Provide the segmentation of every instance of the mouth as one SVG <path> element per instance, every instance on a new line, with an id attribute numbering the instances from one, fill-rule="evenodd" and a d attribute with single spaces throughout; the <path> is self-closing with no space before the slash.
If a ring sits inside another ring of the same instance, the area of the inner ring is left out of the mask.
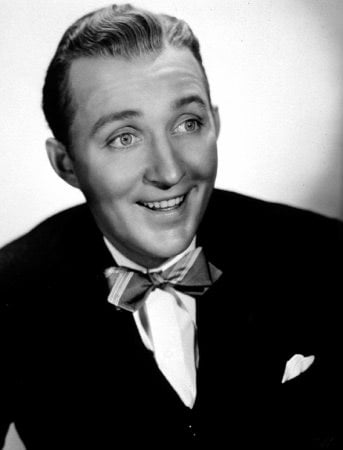
<path id="1" fill-rule="evenodd" d="M 159 201 L 147 202 L 139 202 L 138 204 L 148 209 L 153 211 L 164 212 L 175 210 L 181 207 L 185 200 L 186 196 L 186 194 L 183 195 Z"/>

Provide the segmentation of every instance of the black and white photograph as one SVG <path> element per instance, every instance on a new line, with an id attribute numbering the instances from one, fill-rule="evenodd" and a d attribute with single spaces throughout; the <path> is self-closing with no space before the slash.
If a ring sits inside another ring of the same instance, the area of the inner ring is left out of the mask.
<path id="1" fill-rule="evenodd" d="M 4 450 L 165 449 L 338 450 L 343 448 L 341 320 L 343 232 L 343 3 L 339 0 L 142 0 L 112 4 L 99 0 L 0 0 L 0 448 Z"/>

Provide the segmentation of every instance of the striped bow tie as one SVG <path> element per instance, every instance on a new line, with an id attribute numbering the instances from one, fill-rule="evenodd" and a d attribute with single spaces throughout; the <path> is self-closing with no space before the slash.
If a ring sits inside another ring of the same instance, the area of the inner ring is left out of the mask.
<path id="1" fill-rule="evenodd" d="M 221 276 L 222 272 L 209 262 L 207 262 L 201 247 L 199 247 L 194 250 L 189 252 L 173 265 L 164 271 L 143 273 L 123 267 L 111 267 L 104 271 L 111 290 L 108 299 L 108 301 L 118 307 L 132 312 L 138 310 L 143 304 L 149 293 L 156 288 L 162 289 L 173 293 L 174 289 L 192 296 L 201 295 Z"/>

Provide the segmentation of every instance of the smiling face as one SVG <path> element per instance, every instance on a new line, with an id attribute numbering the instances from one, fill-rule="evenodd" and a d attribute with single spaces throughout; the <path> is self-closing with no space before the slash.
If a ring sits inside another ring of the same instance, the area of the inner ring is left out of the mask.
<path id="1" fill-rule="evenodd" d="M 144 56 L 130 60 L 118 58 L 80 58 L 72 63 L 69 81 L 76 112 L 71 131 L 73 146 L 71 160 L 66 153 L 63 158 L 68 162 L 70 174 L 63 178 L 82 189 L 100 229 L 115 247 L 130 259 L 147 267 L 153 267 L 186 249 L 194 237 L 207 205 L 215 180 L 217 165 L 217 152 L 216 145 L 218 130 L 217 112 L 211 108 L 199 64 L 188 49 L 178 49 L 167 47 L 161 54 Z"/>

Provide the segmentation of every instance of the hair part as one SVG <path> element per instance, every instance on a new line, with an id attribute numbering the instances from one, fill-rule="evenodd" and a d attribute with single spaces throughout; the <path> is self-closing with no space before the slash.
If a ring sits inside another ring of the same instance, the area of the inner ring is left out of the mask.
<path id="1" fill-rule="evenodd" d="M 72 147 L 72 142 L 70 130 L 76 110 L 69 85 L 69 71 L 73 61 L 82 57 L 121 57 L 129 59 L 148 54 L 160 54 L 167 44 L 179 48 L 188 48 L 199 63 L 204 76 L 204 80 L 209 100 L 211 105 L 209 84 L 205 70 L 203 66 L 199 42 L 187 23 L 172 16 L 161 14 L 155 14 L 148 11 L 136 8 L 129 4 L 113 5 L 89 13 L 80 18 L 65 31 L 47 71 L 43 91 L 42 107 L 47 121 L 56 139 L 69 149 Z"/>

